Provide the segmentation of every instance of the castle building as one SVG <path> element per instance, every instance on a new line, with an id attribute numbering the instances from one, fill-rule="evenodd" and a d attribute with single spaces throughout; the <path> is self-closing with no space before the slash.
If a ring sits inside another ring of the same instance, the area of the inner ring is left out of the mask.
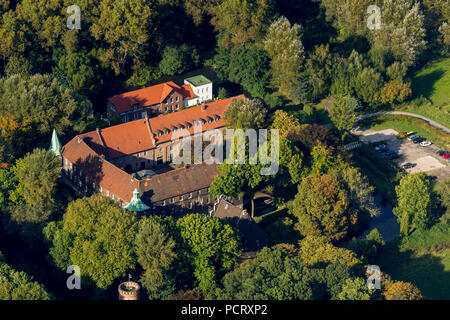
<path id="1" fill-rule="evenodd" d="M 122 122 L 126 122 L 168 112 L 176 112 L 184 108 L 207 102 L 212 101 L 213 97 L 213 85 L 211 81 L 202 75 L 184 79 L 184 84 L 180 86 L 171 81 L 116 95 L 108 99 L 107 106 L 107 115 L 109 119 L 119 116 Z"/>
<path id="2" fill-rule="evenodd" d="M 183 130 L 193 136 L 198 128 L 203 132 L 224 127 L 223 114 L 233 99 L 243 99 L 244 95 L 195 106 L 176 112 L 152 118 L 147 117 L 102 129 L 99 129 L 76 136 L 60 149 L 52 137 L 51 149 L 60 150 L 64 181 L 82 196 L 100 193 L 120 203 L 126 208 L 133 211 L 151 211 L 166 214 L 181 214 L 186 211 L 207 212 L 213 201 L 209 195 L 209 186 L 218 173 L 216 164 L 200 164 L 171 170 L 166 172 L 141 175 L 137 172 L 151 172 L 156 166 L 171 162 L 171 153 L 175 144 L 180 142 L 171 138 L 173 133 L 179 130 Z"/>

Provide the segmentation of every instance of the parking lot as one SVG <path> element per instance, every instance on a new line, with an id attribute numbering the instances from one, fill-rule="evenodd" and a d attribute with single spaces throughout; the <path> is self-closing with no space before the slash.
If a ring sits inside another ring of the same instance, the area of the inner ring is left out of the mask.
<path id="1" fill-rule="evenodd" d="M 424 147 L 414 143 L 406 139 L 398 139 L 397 136 L 398 132 L 392 129 L 389 129 L 378 131 L 367 129 L 359 129 L 351 132 L 359 136 L 360 140 L 365 143 L 375 143 L 384 142 L 389 150 L 396 152 L 400 156 L 396 159 L 392 160 L 400 166 L 407 163 L 415 164 L 415 166 L 405 170 L 410 173 L 421 172 L 425 172 L 430 176 L 436 176 L 438 180 L 442 180 L 446 178 L 450 178 L 450 167 L 448 163 L 437 154 L 440 149 L 433 145 Z"/>

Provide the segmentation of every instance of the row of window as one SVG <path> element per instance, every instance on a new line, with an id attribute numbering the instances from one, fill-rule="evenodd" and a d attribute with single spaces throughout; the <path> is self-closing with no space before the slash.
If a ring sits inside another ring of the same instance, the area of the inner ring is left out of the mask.
<path id="1" fill-rule="evenodd" d="M 170 205 L 171 204 L 174 204 L 176 200 L 177 197 L 174 197 L 169 200 Z M 187 195 L 187 199 L 192 199 L 193 195 L 193 193 L 192 192 Z M 181 202 L 184 201 L 184 196 L 182 195 L 183 196 L 179 196 L 179 200 L 177 201 Z M 166 200 L 163 200 L 162 205 L 162 206 L 166 206 Z M 198 190 L 197 192 L 198 196 L 201 196 L 201 190 Z M 210 199 L 208 196 L 207 202 L 208 204 L 210 203 Z M 209 187 L 207 190 L 207 193 L 209 193 L 210 189 Z M 192 204 L 192 202 L 189 203 Z"/>

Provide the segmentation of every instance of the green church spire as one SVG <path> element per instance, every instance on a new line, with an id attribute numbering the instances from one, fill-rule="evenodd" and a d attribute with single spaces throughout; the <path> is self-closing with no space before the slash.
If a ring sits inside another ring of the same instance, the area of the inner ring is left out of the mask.
<path id="1" fill-rule="evenodd" d="M 139 196 L 139 192 L 136 188 L 133 192 L 133 196 L 131 200 L 125 207 L 125 209 L 136 212 L 139 212 L 144 211 L 149 209 L 151 208 L 144 203 L 143 203 Z"/>
<path id="2" fill-rule="evenodd" d="M 61 154 L 61 150 L 62 146 L 61 144 L 58 136 L 55 129 L 54 128 L 52 135 L 51 142 L 50 146 L 49 151 L 53 152 L 56 156 L 60 156 Z"/>

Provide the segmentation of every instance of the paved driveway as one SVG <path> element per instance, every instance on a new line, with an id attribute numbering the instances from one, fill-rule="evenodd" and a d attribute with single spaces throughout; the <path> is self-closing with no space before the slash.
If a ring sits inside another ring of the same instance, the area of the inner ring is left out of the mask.
<path id="1" fill-rule="evenodd" d="M 360 140 L 365 143 L 375 143 L 384 141 L 390 151 L 391 150 L 397 152 L 400 156 L 398 159 L 392 160 L 400 166 L 406 163 L 410 163 L 415 164 L 415 167 L 405 170 L 409 173 L 424 172 L 431 176 L 436 176 L 438 180 L 443 180 L 450 177 L 450 167 L 444 159 L 440 158 L 437 152 L 439 149 L 433 145 L 425 147 L 423 147 L 406 139 L 399 139 L 396 137 L 397 131 L 390 129 L 376 131 L 368 129 L 364 129 L 360 130 L 353 130 L 354 134 L 359 135 Z"/>

